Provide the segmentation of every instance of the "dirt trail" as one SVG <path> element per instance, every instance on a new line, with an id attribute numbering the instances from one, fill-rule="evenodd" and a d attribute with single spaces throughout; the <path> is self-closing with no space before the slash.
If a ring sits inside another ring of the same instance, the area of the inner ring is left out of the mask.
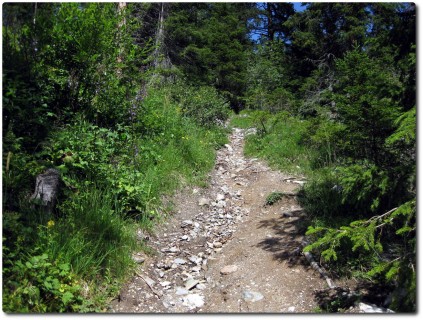
<path id="1" fill-rule="evenodd" d="M 136 275 L 122 290 L 119 298 L 111 302 L 110 311 L 120 313 L 184 313 L 188 312 L 209 313 L 269 312 L 274 313 L 311 313 L 318 306 L 314 300 L 314 290 L 328 288 L 325 280 L 313 269 L 301 254 L 301 242 L 305 226 L 301 209 L 293 196 L 288 196 L 271 206 L 265 206 L 266 197 L 273 191 L 295 193 L 302 183 L 301 179 L 272 170 L 264 163 L 255 159 L 245 158 L 243 154 L 244 139 L 251 129 L 247 131 L 235 128 L 230 136 L 230 143 L 218 151 L 215 169 L 211 174 L 210 188 L 204 189 L 190 189 L 175 196 L 174 201 L 177 213 L 150 238 L 149 245 L 157 251 L 156 255 L 145 257 Z"/>

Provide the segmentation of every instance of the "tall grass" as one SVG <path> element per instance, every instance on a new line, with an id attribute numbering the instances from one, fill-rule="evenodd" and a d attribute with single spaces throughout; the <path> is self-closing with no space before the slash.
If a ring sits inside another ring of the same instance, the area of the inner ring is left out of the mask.
<path id="1" fill-rule="evenodd" d="M 304 138 L 306 131 L 307 133 L 309 123 L 305 120 L 301 120 L 297 118 L 287 117 L 284 113 L 273 115 L 263 112 L 244 112 L 239 116 L 232 117 L 231 126 L 238 126 L 243 128 L 256 127 L 258 132 L 254 134 L 247 136 L 245 147 L 245 155 L 253 157 L 261 157 L 267 160 L 270 166 L 288 173 L 295 174 L 306 174 L 311 172 L 311 159 L 315 156 L 313 150 L 307 147 Z"/>
<path id="2" fill-rule="evenodd" d="M 110 128 L 98 127 L 80 116 L 52 134 L 44 147 L 44 155 L 49 159 L 48 166 L 54 165 L 60 169 L 63 185 L 60 192 L 59 205 L 53 215 L 48 216 L 23 205 L 15 206 L 4 221 L 3 232 L 9 237 L 3 244 L 6 266 L 2 273 L 7 280 L 4 308 L 9 312 L 53 312 L 102 310 L 107 303 L 107 297 L 116 293 L 117 284 L 122 283 L 136 266 L 131 257 L 135 250 L 149 251 L 148 247 L 136 240 L 136 228 L 152 230 L 165 216 L 161 201 L 163 197 L 186 185 L 206 185 L 207 175 L 214 165 L 215 150 L 227 142 L 227 132 L 216 124 L 225 120 L 220 118 L 223 105 L 219 101 L 218 112 L 214 113 L 213 104 L 214 91 L 203 89 L 207 96 L 197 96 L 189 106 L 190 110 L 201 107 L 206 100 L 209 108 L 207 118 L 198 113 L 187 112 L 183 105 L 196 93 L 194 89 L 185 94 L 182 87 L 177 92 L 184 98 L 179 103 L 167 88 L 151 90 L 137 110 L 132 122 Z M 66 152 L 73 160 L 65 163 L 60 157 Z M 7 192 L 20 182 L 15 178 L 8 185 Z M 32 293 L 28 294 L 27 284 L 31 284 Z M 36 174 L 46 169 L 37 166 Z M 12 165 L 13 169 L 23 167 Z M 27 304 L 35 299 L 37 303 Z M 28 173 L 22 170 L 22 176 Z"/>
<path id="3" fill-rule="evenodd" d="M 38 246 L 54 260 L 58 259 L 63 262 L 71 265 L 74 272 L 86 279 L 94 279 L 100 274 L 109 273 L 115 277 L 119 278 L 123 277 L 132 264 L 131 254 L 137 247 L 135 236 L 135 225 L 121 216 L 122 211 L 115 195 L 110 191 L 94 187 L 81 191 L 71 199 L 64 202 L 61 206 L 63 217 L 50 223 L 48 228 L 41 229 Z"/>

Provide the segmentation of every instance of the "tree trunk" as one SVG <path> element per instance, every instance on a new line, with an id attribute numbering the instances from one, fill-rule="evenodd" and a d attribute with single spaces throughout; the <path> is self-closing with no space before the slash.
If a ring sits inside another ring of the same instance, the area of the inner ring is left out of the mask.
<path id="1" fill-rule="evenodd" d="M 122 41 L 119 40 L 122 38 L 122 29 L 126 24 L 125 14 L 124 12 L 127 5 L 126 2 L 119 2 L 118 5 L 118 14 L 123 16 L 121 20 L 118 24 L 118 30 L 119 34 L 118 35 L 118 41 L 119 51 L 117 59 L 117 63 L 121 63 L 123 60 L 124 48 L 122 45 Z M 119 78 L 121 76 L 122 72 L 121 68 L 118 65 L 116 72 Z"/>

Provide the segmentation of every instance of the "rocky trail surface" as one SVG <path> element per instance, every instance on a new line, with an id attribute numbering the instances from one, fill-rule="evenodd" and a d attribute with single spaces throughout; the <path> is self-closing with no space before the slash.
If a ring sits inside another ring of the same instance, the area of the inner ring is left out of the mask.
<path id="1" fill-rule="evenodd" d="M 173 200 L 177 212 L 150 237 L 148 244 L 157 253 L 148 257 L 141 253 L 133 257 L 141 262 L 138 270 L 130 283 L 123 288 L 118 298 L 111 303 L 110 312 L 121 313 L 275 313 L 308 313 L 316 311 L 315 292 L 327 288 L 326 282 L 301 253 L 303 236 L 306 227 L 303 214 L 294 196 L 303 182 L 300 178 L 285 175 L 271 169 L 260 160 L 243 157 L 244 136 L 252 133 L 253 129 L 246 130 L 235 128 L 230 136 L 230 143 L 218 151 L 215 168 L 211 174 L 210 188 L 204 189 L 190 189 L 175 196 Z M 273 192 L 282 192 L 289 195 L 272 205 L 266 206 L 266 197 Z"/>

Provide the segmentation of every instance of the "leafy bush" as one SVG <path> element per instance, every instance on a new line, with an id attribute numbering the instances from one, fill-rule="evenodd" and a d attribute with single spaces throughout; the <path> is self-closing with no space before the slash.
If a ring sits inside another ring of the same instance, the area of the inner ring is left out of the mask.
<path id="1" fill-rule="evenodd" d="M 138 247 L 135 238 L 135 224 L 123 219 L 117 198 L 110 192 L 94 188 L 84 188 L 60 205 L 61 218 L 50 217 L 48 221 L 42 212 L 32 212 L 39 217 L 26 217 L 27 221 L 18 214 L 8 214 L 4 229 L 9 238 L 2 241 L 5 255 L 3 274 L 6 280 L 3 300 L 6 312 L 77 312 L 94 310 L 98 307 L 92 300 L 94 295 L 100 296 L 107 294 L 101 287 L 105 284 L 101 277 L 118 280 L 124 279 L 133 263 L 130 253 Z M 88 292 L 84 283 L 90 283 Z M 20 227 L 13 231 L 12 227 Z"/>
<path id="2" fill-rule="evenodd" d="M 339 141 L 344 128 L 344 126 L 338 122 L 324 118 L 326 117 L 320 117 L 310 121 L 309 131 L 304 134 L 304 141 L 306 145 L 316 151 L 315 155 L 311 160 L 312 167 L 317 169 L 326 166 L 330 166 L 338 162 L 338 158 L 341 152 L 342 148 Z"/>
<path id="3" fill-rule="evenodd" d="M 60 265 L 69 265 L 74 276 L 90 290 L 82 292 L 86 303 L 81 301 L 79 288 L 66 287 L 73 297 L 68 294 L 63 298 L 65 302 L 60 305 L 61 296 L 50 300 L 50 290 L 56 290 L 56 284 L 31 296 L 11 283 L 4 299 L 10 312 L 52 312 L 94 310 L 102 307 L 107 301 L 104 296 L 114 289 L 115 282 L 126 276 L 133 265 L 130 254 L 136 247 L 134 227 L 151 228 L 162 219 L 164 210 L 161 206 L 162 196 L 185 184 L 192 183 L 204 184 L 207 172 L 214 166 L 214 150 L 227 142 L 226 131 L 215 125 L 209 125 L 207 129 L 199 126 L 193 118 L 183 114 L 179 106 L 171 99 L 169 88 L 164 87 L 148 93 L 126 124 L 116 124 L 111 128 L 94 125 L 86 117 L 76 114 L 73 120 L 49 134 L 48 140 L 43 142 L 34 156 L 21 151 L 19 141 L 11 135 L 9 147 L 14 153 L 6 153 L 3 169 L 5 185 L 3 201 L 6 209 L 16 211 L 7 215 L 3 230 L 8 239 L 3 245 L 8 254 L 10 267 L 22 260 L 23 269 L 18 273 L 32 283 L 38 283 L 45 274 L 34 280 L 35 273 L 26 268 L 26 261 L 35 256 L 45 257 L 46 263 L 42 268 L 53 274 Z M 57 167 L 60 171 L 63 184 L 58 207 L 53 216 L 48 217 L 28 207 L 27 201 L 35 176 L 50 167 Z M 26 310 L 19 302 L 37 298 L 37 302 Z M 6 268 L 3 273 L 13 281 L 12 270 Z M 27 189 L 20 188 L 22 181 L 27 181 Z"/>
<path id="4" fill-rule="evenodd" d="M 199 124 L 203 126 L 209 127 L 224 123 L 228 119 L 230 112 L 229 102 L 219 94 L 217 90 L 210 86 L 194 87 L 182 83 L 175 85 L 172 89 L 172 97 L 179 105 L 182 114 L 192 118 Z"/>
<path id="5" fill-rule="evenodd" d="M 35 255 L 14 262 L 12 266 L 2 271 L 8 276 L 5 281 L 3 289 L 3 310 L 6 312 L 22 312 L 26 313 L 31 312 L 39 313 L 52 312 L 75 312 L 84 311 L 85 299 L 77 276 L 71 271 L 71 267 L 68 263 L 64 263 L 50 259 L 46 253 L 39 255 Z M 6 251 L 5 259 L 8 263 L 8 256 Z"/>
<path id="6" fill-rule="evenodd" d="M 342 206 L 342 188 L 339 183 L 339 181 L 330 169 L 322 169 L 317 172 L 315 172 L 311 178 L 300 192 L 299 200 L 301 205 L 311 218 L 318 218 L 324 221 L 330 225 L 330 223 L 339 223 L 339 221 L 345 213 Z M 336 216 L 337 220 L 334 219 Z"/>

